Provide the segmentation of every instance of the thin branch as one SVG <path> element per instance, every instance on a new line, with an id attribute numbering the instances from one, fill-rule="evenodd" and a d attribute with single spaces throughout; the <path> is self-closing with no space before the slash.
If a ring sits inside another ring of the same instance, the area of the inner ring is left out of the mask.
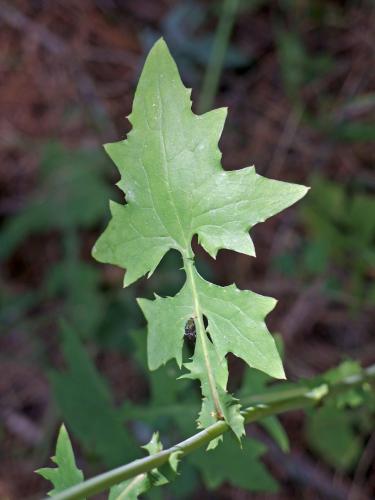
<path id="1" fill-rule="evenodd" d="M 219 421 L 206 429 L 170 448 L 153 455 L 132 462 L 109 471 L 87 480 L 54 496 L 54 500 L 78 500 L 99 493 L 108 489 L 112 486 L 146 472 L 159 467 L 167 462 L 173 453 L 178 452 L 180 458 L 206 445 L 212 440 L 229 430 L 229 426 L 223 421 Z M 313 389 L 304 387 L 284 391 L 280 393 L 270 393 L 263 398 L 259 397 L 259 402 L 246 409 L 243 413 L 246 424 L 258 421 L 266 416 L 275 415 L 288 411 L 310 407 L 315 405 L 332 396 L 343 392 L 352 387 L 362 386 L 367 383 L 375 381 L 375 364 L 364 370 L 362 374 L 345 378 L 332 385 L 322 383 Z"/>

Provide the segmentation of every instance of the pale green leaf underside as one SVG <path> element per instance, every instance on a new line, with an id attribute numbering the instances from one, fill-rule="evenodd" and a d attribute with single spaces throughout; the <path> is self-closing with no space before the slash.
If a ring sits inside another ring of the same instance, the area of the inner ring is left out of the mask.
<path id="1" fill-rule="evenodd" d="M 132 113 L 129 118 L 133 128 L 125 140 L 107 145 L 106 150 L 118 167 L 121 175 L 119 186 L 126 195 L 127 205 L 111 203 L 112 219 L 93 249 L 93 255 L 99 261 L 114 264 L 126 269 L 124 285 L 128 285 L 142 276 L 153 272 L 164 255 L 171 249 L 177 249 L 182 255 L 188 279 L 181 291 L 173 298 L 158 298 L 154 301 L 139 300 L 149 326 L 148 356 L 150 369 L 155 369 L 173 357 L 181 367 L 184 326 L 189 317 L 197 318 L 198 330 L 197 341 L 192 362 L 187 364 L 188 377 L 200 379 L 203 396 L 203 404 L 199 419 L 200 426 L 205 426 L 220 418 L 225 418 L 238 437 L 244 432 L 238 402 L 226 392 L 228 373 L 225 355 L 231 352 L 245 360 L 249 365 L 280 379 L 285 376 L 275 344 L 264 323 L 264 317 L 274 308 L 275 300 L 246 291 L 240 291 L 233 286 L 223 288 L 208 283 L 193 270 L 191 240 L 196 233 L 201 244 L 213 258 L 221 247 L 255 256 L 254 247 L 248 232 L 255 225 L 294 203 L 306 193 L 306 187 L 268 179 L 257 175 L 253 166 L 235 171 L 223 171 L 221 164 L 221 155 L 218 144 L 226 116 L 226 109 L 218 109 L 197 117 L 191 110 L 190 91 L 183 86 L 176 66 L 164 41 L 160 39 L 152 49 L 146 61 L 135 95 Z M 207 317 L 210 340 L 205 335 L 202 314 Z"/>
<path id="2" fill-rule="evenodd" d="M 127 206 L 111 203 L 112 221 L 93 249 L 93 256 L 99 261 L 114 264 L 127 269 L 124 284 L 128 285 L 147 273 L 152 273 L 166 252 L 172 248 L 180 250 L 184 254 L 189 253 L 192 236 L 197 233 L 200 243 L 213 258 L 221 247 L 252 255 L 256 254 L 248 232 L 250 228 L 294 203 L 306 193 L 306 187 L 268 179 L 257 175 L 253 166 L 235 171 L 224 171 L 221 166 L 221 155 L 218 144 L 226 116 L 226 108 L 216 109 L 198 117 L 191 110 L 190 91 L 183 86 L 176 66 L 164 41 L 160 40 L 152 49 L 146 61 L 135 95 L 132 113 L 129 117 L 133 127 L 126 140 L 106 145 L 106 150 L 119 169 L 121 176 L 119 187 L 126 193 Z"/>
<path id="3" fill-rule="evenodd" d="M 80 483 L 83 481 L 83 472 L 77 468 L 69 436 L 64 425 L 62 425 L 59 432 L 56 447 L 56 454 L 51 460 L 57 464 L 57 468 L 42 468 L 37 470 L 36 472 L 52 483 L 54 487 L 47 495 L 52 496 L 70 487 Z"/>

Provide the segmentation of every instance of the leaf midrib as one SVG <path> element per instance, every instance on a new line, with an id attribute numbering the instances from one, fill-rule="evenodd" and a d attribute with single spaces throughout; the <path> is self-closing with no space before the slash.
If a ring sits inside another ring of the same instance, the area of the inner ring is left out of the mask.
<path id="1" fill-rule="evenodd" d="M 159 136 L 162 147 L 161 149 L 162 151 L 163 159 L 162 163 L 167 183 L 169 189 L 167 191 L 169 199 L 173 207 L 175 213 L 176 219 L 180 227 L 181 233 L 185 248 L 181 249 L 181 253 L 187 255 L 190 253 L 189 250 L 190 244 L 187 239 L 181 220 L 179 212 L 176 206 L 175 201 L 171 193 L 170 187 L 169 166 L 168 168 L 169 162 L 167 155 L 164 133 L 164 124 L 163 101 L 161 92 L 160 81 L 160 73 L 158 77 L 157 93 L 159 102 L 160 118 Z"/>

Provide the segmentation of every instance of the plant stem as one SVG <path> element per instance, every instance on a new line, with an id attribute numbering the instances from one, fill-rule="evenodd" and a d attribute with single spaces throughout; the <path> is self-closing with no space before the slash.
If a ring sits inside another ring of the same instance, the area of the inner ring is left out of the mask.
<path id="1" fill-rule="evenodd" d="M 229 40 L 233 27 L 239 3 L 239 0 L 223 0 L 219 24 L 215 34 L 209 62 L 207 66 L 203 81 L 202 90 L 199 100 L 198 107 L 199 113 L 203 113 L 212 107 L 213 101 L 216 94 Z"/>
<path id="2" fill-rule="evenodd" d="M 170 448 L 153 455 L 132 462 L 109 471 L 87 480 L 54 496 L 53 500 L 78 500 L 104 491 L 121 482 L 159 467 L 168 461 L 171 455 L 176 452 L 180 452 L 180 458 L 207 444 L 228 430 L 229 428 L 225 421 L 220 420 L 204 430 Z M 280 394 L 272 394 L 272 402 L 256 404 L 243 411 L 246 424 L 257 421 L 267 416 L 275 415 L 292 410 L 301 409 L 313 406 L 332 396 L 339 394 L 352 387 L 357 387 L 375 381 L 375 365 L 371 365 L 360 374 L 345 378 L 332 385 L 321 383 L 311 389 L 302 388 L 291 392 L 287 391 Z"/>
<path id="3" fill-rule="evenodd" d="M 193 297 L 197 336 L 197 341 L 199 341 L 201 346 L 203 355 L 211 393 L 218 419 L 223 419 L 223 412 L 221 408 L 219 396 L 214 375 L 212 371 L 209 356 L 208 345 L 209 339 L 208 341 L 206 330 L 204 325 L 203 316 L 199 302 L 199 296 L 196 284 L 194 270 L 194 263 L 192 258 L 184 258 L 184 266 L 188 282 L 189 282 Z"/>

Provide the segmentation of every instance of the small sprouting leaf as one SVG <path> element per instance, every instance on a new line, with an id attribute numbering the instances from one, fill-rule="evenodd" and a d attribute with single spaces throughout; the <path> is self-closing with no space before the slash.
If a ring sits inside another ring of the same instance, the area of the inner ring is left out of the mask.
<path id="1" fill-rule="evenodd" d="M 176 476 L 177 472 L 179 451 L 171 454 L 167 463 L 158 469 L 154 469 L 147 473 L 143 473 L 136 476 L 131 479 L 122 482 L 111 488 L 108 500 L 137 500 L 140 495 L 146 492 L 155 486 L 161 486 L 166 484 Z M 141 447 L 148 451 L 149 455 L 152 455 L 162 451 L 163 447 L 160 441 L 158 433 L 154 433 L 149 443 Z"/>
<path id="2" fill-rule="evenodd" d="M 81 470 L 77 468 L 71 443 L 66 429 L 64 425 L 62 425 L 59 432 L 56 448 L 56 454 L 50 459 L 57 464 L 57 468 L 42 468 L 35 471 L 47 480 L 51 481 L 54 487 L 47 495 L 52 496 L 70 487 L 80 483 L 83 481 L 83 474 Z"/>
<path id="3" fill-rule="evenodd" d="M 347 377 L 362 375 L 363 370 L 360 364 L 356 361 L 347 359 L 334 368 L 325 373 L 321 378 L 331 386 Z M 363 404 L 364 398 L 363 387 L 352 387 L 334 396 L 330 399 L 334 401 L 338 409 L 341 409 L 347 407 L 355 407 Z"/>
<path id="4" fill-rule="evenodd" d="M 307 191 L 306 187 L 264 178 L 256 173 L 253 166 L 234 171 L 224 171 L 221 166 L 221 155 L 218 144 L 226 116 L 226 109 L 219 109 L 197 116 L 191 110 L 190 92 L 182 83 L 175 63 L 164 41 L 160 40 L 155 44 L 146 61 L 135 96 L 132 112 L 129 119 L 133 127 L 126 140 L 106 145 L 106 150 L 118 167 L 121 175 L 119 186 L 126 195 L 126 206 L 111 202 L 112 219 L 93 249 L 93 255 L 98 261 L 114 264 L 126 269 L 124 285 L 129 285 L 145 274 L 151 275 L 165 254 L 173 248 L 182 254 L 187 280 L 181 291 L 174 298 L 158 298 L 154 301 L 139 300 L 148 322 L 149 330 L 148 356 L 150 369 L 155 369 L 174 357 L 181 368 L 183 339 L 186 322 L 192 317 L 196 326 L 195 350 L 192 361 L 186 365 L 190 372 L 189 376 L 200 380 L 204 399 L 199 421 L 203 427 L 218 419 L 225 419 L 238 437 L 244 433 L 239 403 L 226 392 L 227 370 L 225 357 L 229 351 L 244 359 L 248 364 L 277 378 L 284 378 L 284 372 L 275 344 L 264 323 L 264 318 L 275 306 L 275 300 L 246 291 L 238 291 L 235 286 L 221 288 L 207 282 L 195 271 L 191 241 L 194 235 L 214 259 L 219 249 L 228 249 L 254 256 L 256 252 L 248 231 L 254 226 L 299 200 Z M 204 325 L 204 316 L 208 322 L 207 330 Z"/>
<path id="5" fill-rule="evenodd" d="M 149 454 L 150 455 L 155 454 L 161 451 L 162 451 L 163 447 L 161 442 L 159 436 L 158 432 L 154 432 L 152 436 L 150 441 L 146 444 L 141 447 L 146 450 Z"/>

